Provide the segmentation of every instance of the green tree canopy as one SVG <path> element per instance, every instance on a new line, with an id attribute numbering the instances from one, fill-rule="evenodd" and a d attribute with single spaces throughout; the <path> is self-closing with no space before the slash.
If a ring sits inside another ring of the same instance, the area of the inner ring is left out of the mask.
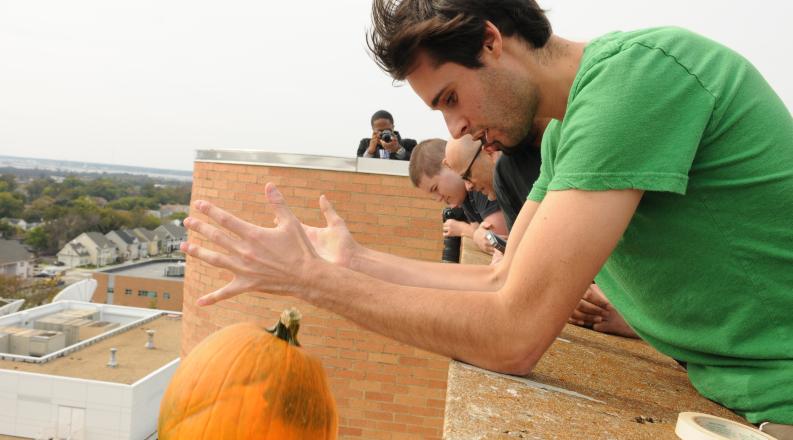
<path id="1" fill-rule="evenodd" d="M 36 252 L 46 252 L 50 246 L 51 238 L 43 227 L 36 227 L 26 232 L 26 236 L 24 242 L 28 245 L 32 247 Z"/>
<path id="2" fill-rule="evenodd" d="M 22 195 L 18 193 L 6 192 L 0 192 L 0 218 L 6 217 L 13 218 L 21 218 L 24 207 L 24 199 Z"/>

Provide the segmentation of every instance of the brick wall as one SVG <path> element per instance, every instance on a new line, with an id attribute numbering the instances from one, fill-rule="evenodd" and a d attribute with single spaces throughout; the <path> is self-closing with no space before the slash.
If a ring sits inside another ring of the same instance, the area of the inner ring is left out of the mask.
<path id="1" fill-rule="evenodd" d="M 93 272 L 93 278 L 98 282 L 92 301 L 96 303 L 107 303 L 107 293 L 108 279 L 111 275 L 115 277 L 114 283 L 113 304 L 117 305 L 146 308 L 151 307 L 164 310 L 181 311 L 183 300 L 183 279 L 173 280 L 154 279 L 120 275 L 116 275 L 100 272 Z M 139 290 L 144 290 L 148 292 L 156 292 L 157 299 L 138 295 Z M 166 299 L 163 294 L 170 293 L 170 298 Z M 131 294 L 125 294 L 126 289 L 131 290 Z"/>
<path id="2" fill-rule="evenodd" d="M 294 299 L 264 294 L 245 294 L 207 308 L 198 308 L 193 304 L 199 296 L 223 286 L 230 278 L 219 270 L 188 257 L 184 288 L 182 349 L 186 353 L 207 335 L 224 326 L 241 321 L 255 321 L 268 326 L 273 324 L 284 307 L 297 306 L 304 316 L 300 339 L 306 349 L 320 358 L 325 366 L 340 412 L 340 439 L 441 439 L 448 366 L 448 359 L 413 348 L 362 329 L 337 315 L 313 307 Z M 276 182 L 294 212 L 303 222 L 317 226 L 324 224 L 318 205 L 318 196 L 324 192 L 347 223 L 356 240 L 369 247 L 407 257 L 438 261 L 441 254 L 441 205 L 430 200 L 411 185 L 408 177 L 385 175 L 269 166 L 195 162 L 192 199 L 209 200 L 248 221 L 263 225 L 272 225 L 273 216 L 265 201 L 264 188 L 267 182 Z M 201 238 L 191 233 L 190 242 L 203 243 Z"/>

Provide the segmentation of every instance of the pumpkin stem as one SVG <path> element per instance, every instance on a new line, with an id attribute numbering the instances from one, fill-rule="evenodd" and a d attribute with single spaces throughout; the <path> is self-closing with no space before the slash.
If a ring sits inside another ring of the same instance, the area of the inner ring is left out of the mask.
<path id="1" fill-rule="evenodd" d="M 292 307 L 283 311 L 280 316 L 279 320 L 275 326 L 267 330 L 267 331 L 292 345 L 300 347 L 300 345 L 297 339 L 297 334 L 299 330 L 300 321 L 302 317 L 301 313 L 296 308 Z"/>

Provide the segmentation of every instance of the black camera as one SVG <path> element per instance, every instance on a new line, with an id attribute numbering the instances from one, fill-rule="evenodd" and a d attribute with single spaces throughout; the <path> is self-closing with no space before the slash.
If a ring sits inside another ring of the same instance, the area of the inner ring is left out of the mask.
<path id="1" fill-rule="evenodd" d="M 461 243 L 461 237 L 444 237 L 443 243 L 442 262 L 447 263 L 459 263 Z M 445 222 L 450 219 L 462 221 L 466 221 L 465 213 L 462 208 L 457 208 L 445 207 L 442 212 L 442 221 Z"/>
<path id="2" fill-rule="evenodd" d="M 390 130 L 389 129 L 385 129 L 380 132 L 380 138 L 383 142 L 388 143 L 390 143 L 394 137 L 394 133 Z"/>

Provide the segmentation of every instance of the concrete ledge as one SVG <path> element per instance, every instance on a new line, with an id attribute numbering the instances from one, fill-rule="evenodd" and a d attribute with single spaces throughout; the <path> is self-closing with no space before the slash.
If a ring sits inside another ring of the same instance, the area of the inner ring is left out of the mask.
<path id="1" fill-rule="evenodd" d="M 674 430 L 678 413 L 685 411 L 703 412 L 745 423 L 743 419 L 724 408 L 700 396 L 689 383 L 685 371 L 673 360 L 662 355 L 641 341 L 606 335 L 568 324 L 530 376 L 523 377 L 503 375 L 483 370 L 458 362 L 452 362 L 449 371 L 444 429 L 444 440 L 493 438 L 617 439 L 677 439 Z"/>
<path id="2" fill-rule="evenodd" d="M 748 424 L 745 420 L 726 409 L 700 396 L 689 382 L 685 370 L 672 359 L 661 354 L 643 341 L 608 335 L 568 324 L 529 376 L 521 377 L 495 373 L 455 361 L 450 362 L 443 435 L 444 440 L 507 439 L 678 439 L 674 431 L 678 413 L 685 411 L 702 412 Z M 464 238 L 461 262 L 468 264 L 486 264 L 490 257 L 478 250 L 470 240 Z"/>

